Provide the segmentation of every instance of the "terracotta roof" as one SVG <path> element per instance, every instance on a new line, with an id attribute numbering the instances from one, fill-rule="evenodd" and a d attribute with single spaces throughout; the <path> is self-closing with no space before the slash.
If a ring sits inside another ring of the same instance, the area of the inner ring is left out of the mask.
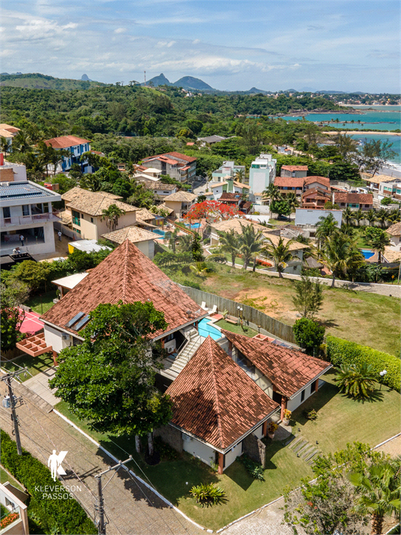
<path id="1" fill-rule="evenodd" d="M 136 214 L 136 219 L 138 222 L 143 221 L 153 221 L 155 218 L 155 214 L 154 214 L 145 208 L 142 208 L 138 210 Z"/>
<path id="2" fill-rule="evenodd" d="M 194 194 L 186 191 L 182 191 L 180 190 L 165 197 L 165 202 L 170 201 L 191 202 L 197 198 L 197 195 Z"/>
<path id="3" fill-rule="evenodd" d="M 203 343 L 166 392 L 171 398 L 173 402 L 173 414 L 172 423 L 217 448 L 224 451 L 256 425 L 278 409 L 278 404 L 269 398 L 256 384 L 225 352 L 215 341 L 208 337 Z"/>
<path id="4" fill-rule="evenodd" d="M 79 187 L 74 187 L 62 195 L 62 199 L 65 201 L 69 202 L 73 200 L 74 198 L 78 197 L 78 199 L 81 195 L 85 195 L 85 193 L 89 190 L 85 190 Z M 102 192 L 97 192 L 102 194 L 102 195 L 111 199 L 117 200 L 122 199 L 122 197 L 108 192 Z M 88 192 L 91 193 L 93 192 Z"/>
<path id="5" fill-rule="evenodd" d="M 330 189 L 330 182 L 329 178 L 320 176 L 309 176 L 305 178 L 305 186 L 307 186 L 311 184 L 316 183 L 323 185 Z"/>
<path id="6" fill-rule="evenodd" d="M 76 334 L 74 330 L 67 328 L 66 325 L 79 311 L 88 314 L 100 304 L 110 303 L 117 304 L 120 300 L 124 303 L 143 302 L 152 301 L 156 309 L 164 313 L 168 326 L 166 332 L 174 330 L 195 320 L 206 316 L 205 312 L 172 281 L 148 258 L 133 244 L 128 239 L 118 247 L 95 268 L 90 271 L 87 277 L 71 290 L 41 317 L 44 321 Z M 163 334 L 159 331 L 154 337 Z"/>
<path id="7" fill-rule="evenodd" d="M 308 170 L 308 166 L 298 165 L 282 165 L 281 169 L 283 169 L 289 171 L 306 171 Z"/>
<path id="8" fill-rule="evenodd" d="M 302 194 L 302 199 L 312 196 L 315 197 L 322 197 L 329 198 L 330 200 L 331 194 L 327 191 L 323 191 L 316 188 L 312 188 L 307 190 Z"/>
<path id="9" fill-rule="evenodd" d="M 229 231 L 233 229 L 236 232 L 240 234 L 243 232 L 241 226 L 247 226 L 251 225 L 254 226 L 256 231 L 262 231 L 267 228 L 263 226 L 250 220 L 238 218 L 234 218 L 232 219 L 224 220 L 216 223 L 212 223 L 211 226 L 213 229 L 219 232 L 225 232 Z"/>
<path id="10" fill-rule="evenodd" d="M 5 132 L 2 134 L 5 138 L 8 134 L 9 137 L 10 135 L 12 136 L 16 134 L 20 131 L 20 129 L 11 125 L 10 125 L 3 123 L 1 124 L 0 125 L 0 130 Z"/>
<path id="11" fill-rule="evenodd" d="M 339 203 L 344 203 L 369 204 L 373 205 L 373 195 L 371 194 L 358 193 L 340 192 L 334 192 L 334 202 L 338 204 Z"/>
<path id="12" fill-rule="evenodd" d="M 272 243 L 276 246 L 278 245 L 280 238 L 281 237 L 277 235 L 265 230 L 262 234 L 266 237 L 264 238 L 270 239 Z M 289 249 L 291 251 L 306 249 L 310 248 L 310 246 L 306 244 L 304 244 L 300 242 L 294 241 L 294 242 L 290 244 Z M 286 245 L 290 240 L 283 236 L 282 235 L 283 244 Z"/>
<path id="13" fill-rule="evenodd" d="M 305 177 L 298 178 L 296 177 L 281 177 L 277 176 L 274 181 L 274 185 L 278 187 L 302 188 L 303 186 L 305 181 Z"/>
<path id="14" fill-rule="evenodd" d="M 51 146 L 55 149 L 60 149 L 67 148 L 83 144 L 90 143 L 90 140 L 80 138 L 72 135 L 64 136 L 49 139 L 44 141 L 47 146 Z"/>
<path id="15" fill-rule="evenodd" d="M 386 231 L 389 234 L 393 236 L 401 236 L 401 221 L 390 226 Z"/>
<path id="16" fill-rule="evenodd" d="M 239 193 L 223 192 L 220 198 L 219 199 L 220 202 L 227 201 L 235 201 L 235 202 L 241 199 L 241 194 Z"/>
<path id="17" fill-rule="evenodd" d="M 162 158 L 163 157 L 166 159 L 173 161 L 173 163 L 180 163 L 189 162 L 191 163 L 197 160 L 196 158 L 192 157 L 176 152 L 172 152 L 168 153 L 160 154 L 148 157 L 143 159 L 143 163 L 147 163 L 153 160 Z M 182 162 L 177 161 L 182 159 Z M 172 158 L 177 158 L 175 159 L 171 160 L 173 159 Z"/>
<path id="18" fill-rule="evenodd" d="M 320 359 L 305 354 L 300 351 L 277 345 L 265 340 L 260 340 L 222 330 L 222 332 L 235 347 L 273 383 L 275 391 L 289 397 L 293 396 L 319 375 L 331 368 L 331 364 Z"/>
<path id="19" fill-rule="evenodd" d="M 80 189 L 79 195 L 77 194 L 73 195 L 70 201 L 71 195 L 66 200 L 65 195 L 67 194 L 62 195 L 62 199 L 69 201 L 68 208 L 94 216 L 102 216 L 103 210 L 107 210 L 111 205 L 115 205 L 125 212 L 135 212 L 139 210 L 138 208 L 123 202 L 111 198 L 109 194 L 104 194 L 104 192 L 91 192 L 86 190 Z"/>
<path id="20" fill-rule="evenodd" d="M 111 241 L 115 243 L 122 244 L 127 238 L 130 242 L 135 243 L 152 240 L 154 240 L 159 237 L 159 236 L 154 233 L 136 226 L 129 226 L 109 233 L 103 234 L 102 237 Z"/>

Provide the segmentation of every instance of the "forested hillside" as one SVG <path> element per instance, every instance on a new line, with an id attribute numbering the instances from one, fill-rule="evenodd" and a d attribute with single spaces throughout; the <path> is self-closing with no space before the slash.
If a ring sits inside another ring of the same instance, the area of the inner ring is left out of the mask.
<path id="1" fill-rule="evenodd" d="M 14 75 L 6 74 L 1 74 L 0 79 L 0 86 L 5 87 L 14 87 L 33 89 L 44 89 L 63 90 L 86 89 L 95 86 L 103 86 L 104 84 L 98 82 L 69 79 L 60 79 L 38 73 L 31 73 L 29 74 Z"/>

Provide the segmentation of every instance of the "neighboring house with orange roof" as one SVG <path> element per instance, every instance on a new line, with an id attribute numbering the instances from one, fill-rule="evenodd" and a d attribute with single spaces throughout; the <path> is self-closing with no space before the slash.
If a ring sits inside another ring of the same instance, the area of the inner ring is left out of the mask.
<path id="1" fill-rule="evenodd" d="M 153 261 L 155 246 L 155 241 L 159 236 L 159 235 L 137 226 L 131 226 L 103 234 L 101 237 L 115 244 L 122 244 L 127 239 L 132 243 L 149 258 Z"/>
<path id="2" fill-rule="evenodd" d="M 1 124 L 0 125 L 0 137 L 5 138 L 7 141 L 9 147 L 9 151 L 11 150 L 13 138 L 17 135 L 20 130 L 20 129 L 8 124 L 3 123 Z"/>
<path id="3" fill-rule="evenodd" d="M 304 190 L 312 189 L 316 189 L 320 191 L 326 192 L 330 192 L 331 190 L 330 182 L 329 178 L 320 176 L 309 176 L 305 178 L 304 186 Z"/>
<path id="4" fill-rule="evenodd" d="M 192 181 L 196 175 L 196 158 L 192 157 L 176 152 L 167 153 L 156 155 L 145 158 L 142 162 L 142 167 L 153 168 L 160 170 L 162 175 L 168 175 L 184 183 L 185 182 Z"/>
<path id="5" fill-rule="evenodd" d="M 308 168 L 308 166 L 304 165 L 282 165 L 280 175 L 281 177 L 294 178 L 302 178 L 307 176 Z"/>
<path id="6" fill-rule="evenodd" d="M 86 152 L 90 151 L 90 141 L 73 135 L 68 135 L 49 139 L 44 141 L 47 146 L 51 146 L 56 150 L 67 150 L 70 154 L 67 156 L 63 156 L 63 159 L 57 171 L 68 172 L 74 163 L 75 163 L 80 165 L 83 173 L 91 173 L 92 169 L 86 161 L 81 162 L 81 156 Z"/>
<path id="7" fill-rule="evenodd" d="M 326 203 L 331 201 L 331 193 L 328 191 L 323 191 L 317 188 L 306 189 L 302 194 L 301 199 L 301 204 L 302 208 L 323 209 Z"/>
<path id="8" fill-rule="evenodd" d="M 344 192 L 335 192 L 333 195 L 333 202 L 338 205 L 340 209 L 346 209 L 347 207 L 353 209 L 360 209 L 364 211 L 373 208 L 373 194 L 360 193 Z"/>
<path id="9" fill-rule="evenodd" d="M 305 178 L 301 177 L 300 178 L 296 177 L 285 177 L 279 176 L 281 177 L 276 177 L 274 181 L 274 185 L 279 189 L 280 193 L 284 195 L 289 193 L 293 193 L 297 195 L 297 196 L 301 196 L 303 191 L 304 186 Z"/>
<path id="10" fill-rule="evenodd" d="M 104 234 L 110 231 L 104 218 L 103 211 L 109 209 L 111 205 L 115 205 L 125 213 L 118 218 L 118 223 L 115 230 L 137 224 L 136 214 L 140 209 L 126 203 L 120 201 L 121 197 L 107 192 L 93 192 L 77 187 L 75 187 L 62 195 L 65 205 L 65 215 L 61 216 L 63 221 L 71 221 L 71 229 L 83 239 L 92 239 L 97 240 Z"/>

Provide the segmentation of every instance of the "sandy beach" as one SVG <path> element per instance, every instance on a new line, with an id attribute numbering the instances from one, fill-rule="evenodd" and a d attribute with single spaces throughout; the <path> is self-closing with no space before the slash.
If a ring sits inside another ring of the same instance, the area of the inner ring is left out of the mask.
<path id="1" fill-rule="evenodd" d="M 339 133 L 343 135 L 346 134 L 354 135 L 365 134 L 371 135 L 372 134 L 395 136 L 401 136 L 401 133 L 397 132 L 385 131 L 381 131 L 349 130 L 344 130 L 340 131 L 328 131 L 322 132 L 322 134 L 333 135 L 338 135 Z"/>

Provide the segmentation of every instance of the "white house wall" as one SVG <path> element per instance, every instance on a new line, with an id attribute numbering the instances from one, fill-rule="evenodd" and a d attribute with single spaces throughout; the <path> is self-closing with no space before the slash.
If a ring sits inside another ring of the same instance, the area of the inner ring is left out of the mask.
<path id="1" fill-rule="evenodd" d="M 72 345 L 72 336 L 69 335 L 50 326 L 45 324 L 44 331 L 45 339 L 47 346 L 52 346 L 52 349 L 58 353 L 63 349 Z M 65 339 L 63 339 L 63 334 L 64 336 Z"/>
<path id="2" fill-rule="evenodd" d="M 301 399 L 302 391 L 301 391 L 293 398 L 287 401 L 287 409 L 291 411 L 293 411 L 301 405 L 305 401 L 310 397 L 315 394 L 315 391 L 313 386 L 313 391 L 311 394 L 311 385 L 309 385 L 304 389 L 305 393 L 305 396 L 303 401 L 301 401 Z M 319 381 L 319 386 L 324 383 Z"/>
<path id="3" fill-rule="evenodd" d="M 209 446 L 198 440 L 187 435 L 183 434 L 182 436 L 183 440 L 183 450 L 198 458 L 210 466 L 211 462 L 215 462 L 215 450 Z"/>
<path id="4" fill-rule="evenodd" d="M 237 445 L 230 451 L 225 455 L 225 463 L 224 470 L 226 470 L 236 459 L 236 458 L 242 454 L 242 442 L 241 442 Z"/>

